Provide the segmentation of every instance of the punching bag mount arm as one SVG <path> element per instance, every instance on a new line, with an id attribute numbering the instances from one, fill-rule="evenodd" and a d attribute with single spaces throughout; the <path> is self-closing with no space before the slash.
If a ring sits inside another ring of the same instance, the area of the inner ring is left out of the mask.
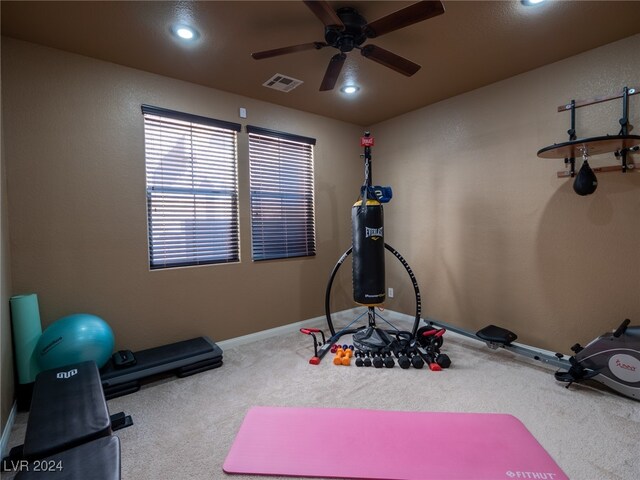
<path id="1" fill-rule="evenodd" d="M 626 88 L 628 95 L 632 95 L 640 93 L 639 89 L 633 88 L 629 88 L 625 87 L 621 93 L 619 93 L 607 96 L 601 96 L 586 100 L 580 100 L 571 102 L 557 107 L 557 111 L 560 112 L 568 111 L 572 109 L 572 102 L 575 106 L 575 108 L 579 108 L 624 97 Z"/>
<path id="2" fill-rule="evenodd" d="M 365 131 L 363 136 L 361 138 L 361 146 L 364 147 L 364 153 L 359 156 L 364 157 L 364 165 L 365 169 L 364 171 L 365 179 L 364 186 L 368 187 L 372 187 L 372 179 L 371 162 L 372 158 L 371 153 L 371 147 L 374 146 L 374 137 L 372 137 L 369 131 Z"/>
<path id="3" fill-rule="evenodd" d="M 640 136 L 628 134 L 632 128 L 629 124 L 629 97 L 640 92 L 637 88 L 630 88 L 625 86 L 621 93 L 605 96 L 601 96 L 586 100 L 575 100 L 557 107 L 558 112 L 571 111 L 570 127 L 567 132 L 570 141 L 545 147 L 536 152 L 539 158 L 563 158 L 568 170 L 557 172 L 557 178 L 575 177 L 575 158 L 581 156 L 590 156 L 613 152 L 616 158 L 621 160 L 621 165 L 615 165 L 593 168 L 592 172 L 602 173 L 616 171 L 626 172 L 632 170 L 640 171 L 634 164 L 626 162 L 628 153 L 637 152 L 640 145 Z M 575 112 L 577 108 L 622 98 L 622 116 L 618 122 L 621 127 L 618 135 L 606 135 L 580 139 L 576 139 Z"/>

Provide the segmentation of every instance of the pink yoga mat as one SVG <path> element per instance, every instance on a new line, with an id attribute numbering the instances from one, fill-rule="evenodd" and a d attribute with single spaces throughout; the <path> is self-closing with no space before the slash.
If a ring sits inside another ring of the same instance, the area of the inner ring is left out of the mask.
<path id="1" fill-rule="evenodd" d="M 452 480 L 521 479 L 560 480 L 569 479 L 520 421 L 511 415 L 501 414 L 447 413 L 386 411 L 355 409 L 253 407 L 247 414 L 224 463 L 223 470 L 228 473 L 309 477 L 400 480 Z"/>

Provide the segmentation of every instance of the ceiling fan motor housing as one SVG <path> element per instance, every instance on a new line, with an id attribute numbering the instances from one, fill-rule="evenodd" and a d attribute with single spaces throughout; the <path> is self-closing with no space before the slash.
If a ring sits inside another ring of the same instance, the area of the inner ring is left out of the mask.
<path id="1" fill-rule="evenodd" d="M 340 30 L 339 27 L 332 25 L 325 27 L 325 39 L 326 43 L 344 53 L 349 52 L 366 41 L 367 37 L 363 29 L 367 25 L 367 21 L 354 8 L 348 7 L 344 7 L 337 10 L 336 13 L 345 26 L 344 30 Z"/>

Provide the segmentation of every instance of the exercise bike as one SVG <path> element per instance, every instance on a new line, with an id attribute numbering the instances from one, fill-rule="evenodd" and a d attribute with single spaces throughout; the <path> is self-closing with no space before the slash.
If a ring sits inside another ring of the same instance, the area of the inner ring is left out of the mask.
<path id="1" fill-rule="evenodd" d="M 595 339 L 584 347 L 577 343 L 570 349 L 576 354 L 569 358 L 570 368 L 566 371 L 559 371 L 555 373 L 556 380 L 568 383 L 567 388 L 571 383 L 591 379 L 597 381 L 626 396 L 640 400 L 640 326 L 629 326 L 630 320 L 626 318 L 614 332 L 608 332 Z"/>

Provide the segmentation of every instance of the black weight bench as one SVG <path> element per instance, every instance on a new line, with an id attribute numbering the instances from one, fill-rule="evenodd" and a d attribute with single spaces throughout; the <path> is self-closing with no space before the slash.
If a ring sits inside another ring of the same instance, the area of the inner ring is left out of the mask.
<path id="1" fill-rule="evenodd" d="M 101 437 L 112 435 L 111 420 L 102 388 L 99 372 L 94 361 L 88 361 L 42 372 L 36 378 L 23 449 L 23 456 L 27 459 L 40 459 L 61 451 L 66 450 Z"/>
<path id="2" fill-rule="evenodd" d="M 24 444 L 11 450 L 9 461 L 22 460 L 30 462 L 28 467 L 22 469 L 20 478 L 30 478 L 37 473 L 41 479 L 45 474 L 55 478 L 86 478 L 105 479 L 120 478 L 120 443 L 117 437 L 111 436 L 114 430 L 132 425 L 131 418 L 121 413 L 110 416 L 107 406 L 98 369 L 92 360 L 41 372 L 36 376 Z M 90 472 L 86 476 L 80 472 Z M 59 464 L 63 469 L 55 468 Z"/>
<path id="3" fill-rule="evenodd" d="M 120 442 L 118 436 L 106 436 L 32 463 L 28 468 L 21 471 L 16 475 L 15 480 L 49 479 L 54 480 L 120 480 L 121 474 Z"/>

